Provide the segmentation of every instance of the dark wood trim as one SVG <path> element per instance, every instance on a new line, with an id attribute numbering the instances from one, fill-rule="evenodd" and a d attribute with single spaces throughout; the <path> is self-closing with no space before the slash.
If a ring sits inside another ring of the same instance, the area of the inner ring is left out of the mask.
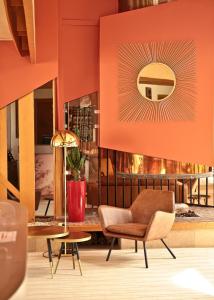
<path id="1" fill-rule="evenodd" d="M 157 78 L 143 77 L 139 77 L 139 84 L 144 84 L 159 85 L 170 86 L 174 86 L 174 80 L 164 79 Z"/>

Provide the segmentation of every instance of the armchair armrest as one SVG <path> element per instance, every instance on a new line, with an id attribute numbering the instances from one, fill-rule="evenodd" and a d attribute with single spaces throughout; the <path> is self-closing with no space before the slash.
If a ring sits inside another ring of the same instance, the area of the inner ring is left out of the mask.
<path id="1" fill-rule="evenodd" d="M 171 229 L 173 225 L 175 218 L 175 213 L 170 213 L 161 211 L 157 211 L 153 216 L 151 219 L 150 223 L 148 224 L 145 236 L 145 241 L 152 240 L 160 239 L 165 238 Z"/>
<path id="2" fill-rule="evenodd" d="M 100 205 L 98 209 L 98 213 L 100 218 L 102 228 L 104 229 L 110 225 L 122 224 L 132 222 L 132 214 L 130 209 L 126 209 L 110 206 L 104 205 Z"/>

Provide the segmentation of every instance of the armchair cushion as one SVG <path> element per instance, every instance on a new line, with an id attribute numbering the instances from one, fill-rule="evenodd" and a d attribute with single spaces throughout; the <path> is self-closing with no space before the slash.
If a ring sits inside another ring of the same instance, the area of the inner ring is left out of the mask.
<path id="1" fill-rule="evenodd" d="M 126 224 L 109 225 L 106 229 L 111 232 L 116 233 L 122 234 L 135 236 L 142 237 L 145 235 L 146 230 L 147 226 L 146 224 L 134 223 L 124 223 Z"/>

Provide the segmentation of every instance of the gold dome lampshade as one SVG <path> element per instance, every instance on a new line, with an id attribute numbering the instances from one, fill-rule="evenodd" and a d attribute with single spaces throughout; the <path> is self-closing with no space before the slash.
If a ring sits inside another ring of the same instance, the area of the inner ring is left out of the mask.
<path id="1" fill-rule="evenodd" d="M 78 147 L 80 142 L 78 137 L 75 133 L 68 130 L 63 130 L 55 133 L 51 140 L 51 146 L 54 147 Z"/>

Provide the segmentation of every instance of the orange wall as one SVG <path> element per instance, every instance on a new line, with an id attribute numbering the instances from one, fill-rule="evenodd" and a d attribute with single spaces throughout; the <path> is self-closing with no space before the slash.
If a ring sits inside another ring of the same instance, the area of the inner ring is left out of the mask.
<path id="1" fill-rule="evenodd" d="M 48 61 L 53 62 L 58 60 L 58 32 L 59 28 L 58 24 L 59 16 L 59 5 L 58 0 L 35 0 L 35 11 L 36 33 L 36 43 L 37 47 L 36 52 L 36 58 L 38 63 L 46 62 Z"/>
<path id="2" fill-rule="evenodd" d="M 36 50 L 37 64 L 31 64 L 28 58 L 21 57 L 17 51 L 12 41 L 0 41 L 0 108 L 14 101 L 18 98 L 23 96 L 48 81 L 56 77 L 58 73 L 58 27 L 58 0 L 35 0 L 35 7 L 36 31 L 36 43 L 37 47 Z"/>
<path id="3" fill-rule="evenodd" d="M 108 15 L 117 12 L 117 0 L 64 0 L 60 0 L 60 18 L 59 41 L 59 91 L 58 114 L 59 128 L 64 128 L 64 118 L 63 114 L 64 108 L 64 103 L 94 92 L 98 90 L 99 86 L 99 69 L 98 65 L 99 61 L 99 16 Z"/>
<path id="4" fill-rule="evenodd" d="M 41 85 L 57 76 L 57 63 L 56 61 L 33 64 L 30 64 L 29 59 L 20 57 L 12 42 L 0 42 L 0 107 L 2 107 L 29 93 L 30 92 Z"/>
<path id="5" fill-rule="evenodd" d="M 61 17 L 64 19 L 68 19 L 85 20 L 89 19 L 90 20 L 96 20 L 98 21 L 100 17 L 115 13 L 118 9 L 118 1 L 116 0 L 77 0 L 59 0 L 60 2 L 60 7 Z"/>
<path id="6" fill-rule="evenodd" d="M 213 81 L 214 63 L 214 39 L 213 35 L 214 21 L 214 0 L 208 0 L 199 1 L 191 0 L 177 0 L 170 3 L 101 18 L 100 51 L 100 107 L 101 111 L 100 124 L 100 145 L 103 147 L 136 153 L 182 161 L 202 163 L 209 165 L 214 165 L 214 140 L 213 123 L 214 119 L 213 115 L 214 87 Z M 184 40 L 186 39 L 194 40 L 196 47 L 196 64 L 197 80 L 196 85 L 197 101 L 195 109 L 196 115 L 194 121 L 179 121 L 153 122 L 145 121 L 128 123 L 119 121 L 118 114 L 118 47 L 121 43 L 132 42 L 158 41 L 173 40 Z"/>

